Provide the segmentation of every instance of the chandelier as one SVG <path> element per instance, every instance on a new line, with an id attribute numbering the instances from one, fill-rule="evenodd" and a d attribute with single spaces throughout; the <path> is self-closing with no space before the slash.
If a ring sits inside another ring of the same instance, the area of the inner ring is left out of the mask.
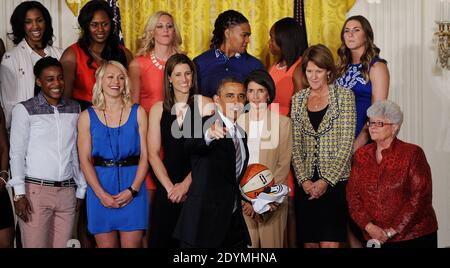
<path id="1" fill-rule="evenodd" d="M 450 70 L 449 60 L 450 54 L 450 13 L 450 0 L 440 0 L 440 20 L 436 22 L 438 26 L 438 30 L 434 33 L 437 37 L 438 61 L 442 68 L 446 68 Z"/>

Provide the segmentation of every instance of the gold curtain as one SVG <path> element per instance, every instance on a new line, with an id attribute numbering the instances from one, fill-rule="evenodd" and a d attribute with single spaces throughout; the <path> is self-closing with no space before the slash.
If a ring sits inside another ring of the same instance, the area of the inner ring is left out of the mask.
<path id="1" fill-rule="evenodd" d="M 304 0 L 304 8 L 308 42 L 311 45 L 321 43 L 328 46 L 337 60 L 337 50 L 341 44 L 340 35 L 341 29 L 345 21 L 347 12 L 352 8 L 356 0 Z"/>
<path id="2" fill-rule="evenodd" d="M 248 0 L 244 1 L 238 0 L 119 0 L 122 22 L 122 28 L 126 46 L 134 53 L 137 49 L 137 40 L 142 33 L 148 17 L 156 11 L 161 10 L 167 11 L 174 16 L 183 38 L 183 48 L 191 58 L 196 56 L 207 49 L 212 35 L 213 25 L 218 14 L 228 9 L 235 9 L 243 13 L 249 20 L 252 30 L 251 42 L 249 46 L 249 52 L 260 59 L 268 65 L 272 64 L 274 60 L 268 51 L 267 41 L 269 37 L 268 33 L 272 24 L 280 18 L 293 16 L 293 0 L 286 1 L 278 0 Z M 320 43 L 327 45 L 332 51 L 337 59 L 337 50 L 340 45 L 340 32 L 346 17 L 347 12 L 351 9 L 356 0 L 304 0 L 304 7 L 306 26 L 309 45 Z M 67 5 L 77 17 L 79 10 L 88 0 L 66 0 Z"/>
<path id="3" fill-rule="evenodd" d="M 293 0 L 284 1 L 278 0 L 163 0 L 119 0 L 122 24 L 122 29 L 124 36 L 126 47 L 135 53 L 137 49 L 137 41 L 142 33 L 148 18 L 155 12 L 159 10 L 167 11 L 173 15 L 181 33 L 183 40 L 182 49 L 187 52 L 188 56 L 192 58 L 198 55 L 209 48 L 210 41 L 215 20 L 220 13 L 228 9 L 234 9 L 240 11 L 249 20 L 252 30 L 251 41 L 248 49 L 249 53 L 260 59 L 267 64 L 272 64 L 274 60 L 269 54 L 268 48 L 269 30 L 273 23 L 284 17 L 293 17 Z M 79 6 L 83 6 L 88 0 L 65 0 L 76 16 L 78 14 Z"/>
<path id="4" fill-rule="evenodd" d="M 252 31 L 251 42 L 248 50 L 251 54 L 265 62 L 271 61 L 269 57 L 268 48 L 269 31 L 272 24 L 279 19 L 284 17 L 293 16 L 293 0 L 286 1 L 266 0 L 169 0 L 158 0 L 123 0 L 119 1 L 120 5 L 122 20 L 122 30 L 124 31 L 125 41 L 128 48 L 134 52 L 136 51 L 137 47 L 136 41 L 142 32 L 149 16 L 159 10 L 165 10 L 173 15 L 182 35 L 183 41 L 182 49 L 187 52 L 189 57 L 193 58 L 209 48 L 211 38 L 215 20 L 220 13 L 228 9 L 234 9 L 239 11 L 248 18 Z"/>

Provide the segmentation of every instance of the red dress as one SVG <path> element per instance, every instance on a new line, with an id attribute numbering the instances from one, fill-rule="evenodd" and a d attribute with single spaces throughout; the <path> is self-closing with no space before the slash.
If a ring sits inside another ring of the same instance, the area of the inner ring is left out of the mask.
<path id="1" fill-rule="evenodd" d="M 289 116 L 291 104 L 291 99 L 295 91 L 296 90 L 302 90 L 300 89 L 295 89 L 293 81 L 293 74 L 298 65 L 301 64 L 302 58 L 300 57 L 286 72 L 286 67 L 279 69 L 277 63 L 271 67 L 269 72 L 271 76 L 275 83 L 276 89 L 276 94 L 275 98 L 272 103 L 279 103 L 279 113 L 286 116 Z"/>
<path id="2" fill-rule="evenodd" d="M 74 50 L 76 57 L 76 74 L 73 87 L 72 94 L 72 99 L 80 100 L 92 103 L 93 87 L 96 81 L 95 74 L 98 67 L 99 67 L 95 61 L 93 61 L 90 68 L 87 63 L 89 58 L 79 45 L 80 44 L 76 43 L 70 46 Z"/>
<path id="3" fill-rule="evenodd" d="M 163 101 L 164 95 L 163 83 L 164 77 L 164 68 L 162 69 L 157 68 L 152 62 L 152 60 L 147 56 L 139 56 L 134 59 L 138 62 L 140 70 L 140 92 L 139 103 L 143 107 L 148 113 L 155 102 Z M 157 60 L 164 66 L 165 62 Z"/>
<path id="4" fill-rule="evenodd" d="M 286 71 L 287 66 L 279 70 L 277 67 L 278 64 L 276 64 L 271 67 L 269 72 L 271 76 L 275 83 L 276 91 L 275 98 L 272 103 L 279 103 L 279 108 L 278 112 L 283 115 L 289 116 L 291 104 L 291 98 L 295 91 L 293 80 L 293 74 L 298 65 L 301 64 L 302 58 L 301 57 Z M 291 167 L 288 176 L 288 185 L 291 190 L 289 193 L 289 196 L 294 196 L 294 188 L 295 190 L 294 181 L 294 173 Z M 296 90 L 301 90 L 300 88 Z"/>
<path id="5" fill-rule="evenodd" d="M 164 68 L 160 69 L 153 64 L 151 59 L 147 56 L 139 56 L 134 59 L 138 62 L 140 70 L 140 86 L 139 103 L 146 111 L 148 114 L 153 104 L 159 101 L 163 101 L 164 95 L 163 83 L 164 79 Z M 147 189 L 156 190 L 156 185 L 152 177 L 149 172 L 146 178 L 146 185 Z M 166 63 L 158 60 L 163 67 Z M 163 158 L 163 150 L 161 149 L 160 157 Z"/>
<path id="6" fill-rule="evenodd" d="M 401 141 L 395 137 L 389 148 L 382 151 L 382 160 L 379 165 L 376 160 L 376 143 L 369 144 L 359 149 L 354 156 L 351 175 L 347 187 L 347 199 L 351 216 L 363 231 L 369 221 L 384 229 L 392 228 L 398 232 L 389 242 L 397 242 L 415 239 L 437 231 L 437 220 L 432 204 L 432 186 L 431 171 L 423 151 L 419 146 Z M 370 239 L 368 233 L 364 231 L 365 238 Z"/>
<path id="7" fill-rule="evenodd" d="M 86 101 L 87 102 L 92 103 L 93 88 L 96 81 L 95 73 L 99 66 L 94 60 L 89 68 L 88 64 L 89 58 L 88 56 L 79 45 L 78 42 L 70 46 L 73 50 L 75 54 L 76 58 L 76 74 L 72 91 L 72 98 L 76 100 Z M 120 49 L 124 50 L 125 48 L 121 45 Z"/>

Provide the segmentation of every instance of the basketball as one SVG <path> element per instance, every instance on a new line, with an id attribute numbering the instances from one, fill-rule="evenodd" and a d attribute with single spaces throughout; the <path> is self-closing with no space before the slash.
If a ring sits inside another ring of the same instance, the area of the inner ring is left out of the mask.
<path id="1" fill-rule="evenodd" d="M 240 187 L 241 193 L 244 198 L 249 201 L 256 198 L 260 193 L 264 191 L 265 188 L 270 187 L 274 185 L 274 180 L 272 172 L 265 166 L 261 164 L 255 164 L 250 164 L 247 168 L 245 173 L 240 183 Z"/>

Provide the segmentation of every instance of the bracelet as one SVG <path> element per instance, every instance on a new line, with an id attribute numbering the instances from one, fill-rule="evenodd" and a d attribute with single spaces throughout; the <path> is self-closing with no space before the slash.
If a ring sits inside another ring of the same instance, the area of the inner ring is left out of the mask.
<path id="1" fill-rule="evenodd" d="M 1 169 L 0 174 L 5 173 L 6 173 L 7 177 L 8 180 L 9 178 L 9 172 L 6 170 L 2 170 Z"/>
<path id="2" fill-rule="evenodd" d="M 0 180 L 4 182 L 6 187 L 7 183 L 5 179 L 1 177 L 0 176 Z"/>
<path id="3" fill-rule="evenodd" d="M 138 191 L 134 190 L 131 186 L 127 188 L 131 193 L 133 198 L 134 198 L 138 195 Z"/>

